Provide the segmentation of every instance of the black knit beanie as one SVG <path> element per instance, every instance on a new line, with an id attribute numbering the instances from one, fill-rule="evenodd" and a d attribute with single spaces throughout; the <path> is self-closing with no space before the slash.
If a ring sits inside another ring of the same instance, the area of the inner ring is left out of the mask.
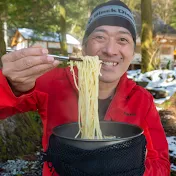
<path id="1" fill-rule="evenodd" d="M 133 38 L 135 45 L 136 43 L 136 28 L 135 21 L 131 12 L 127 5 L 122 2 L 119 0 L 112 0 L 105 3 L 101 4 L 94 8 L 88 21 L 85 32 L 83 40 L 83 44 L 84 44 L 87 38 L 94 30 L 96 28 L 103 25 L 118 26 L 123 27 L 129 30 Z"/>

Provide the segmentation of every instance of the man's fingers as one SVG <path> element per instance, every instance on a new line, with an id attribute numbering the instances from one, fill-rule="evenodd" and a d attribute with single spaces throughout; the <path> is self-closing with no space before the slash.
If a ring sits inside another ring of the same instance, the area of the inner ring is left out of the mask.
<path id="1" fill-rule="evenodd" d="M 17 71 L 22 71 L 29 68 L 33 67 L 37 65 L 44 64 L 50 64 L 51 62 L 51 65 L 54 61 L 54 58 L 46 55 L 42 56 L 30 56 L 17 60 L 19 61 L 13 62 L 14 64 L 14 69 Z"/>
<path id="2" fill-rule="evenodd" d="M 59 65 L 60 62 L 56 60 L 52 63 L 50 64 L 45 64 L 37 65 L 26 70 L 21 71 L 20 74 L 24 76 L 22 77 L 27 77 L 31 75 L 40 75 L 45 73 L 45 72 L 54 68 L 58 65 Z"/>
<path id="3" fill-rule="evenodd" d="M 42 46 L 38 44 L 34 44 L 34 45 L 29 46 L 32 48 L 42 48 Z"/>
<path id="4" fill-rule="evenodd" d="M 20 88 L 20 92 L 26 92 L 26 90 L 30 90 L 25 88 L 28 87 L 33 88 L 35 85 L 36 80 L 41 76 L 44 74 L 42 72 L 41 74 L 33 75 L 31 75 L 27 77 L 21 77 L 14 82 L 13 83 L 13 84 L 16 88 L 17 86 L 19 90 Z M 45 73 L 51 70 L 50 68 L 47 70 L 45 70 Z"/>
<path id="5" fill-rule="evenodd" d="M 41 73 L 41 74 L 36 74 L 37 75 L 29 76 L 26 80 L 25 82 L 27 83 L 30 82 L 32 79 L 37 80 L 41 76 L 52 69 L 51 68 L 45 70 L 45 73 Z M 31 79 L 31 78 L 33 78 Z"/>
<path id="6" fill-rule="evenodd" d="M 38 77 L 42 75 L 48 71 L 51 70 L 59 64 L 58 61 L 54 61 L 54 63 L 50 64 L 44 64 L 29 68 L 29 69 L 18 72 L 15 72 L 15 74 L 13 74 L 13 71 L 10 75 L 6 76 L 9 80 L 13 82 L 14 85 L 18 85 L 27 83 L 26 80 L 30 78 L 31 80 L 35 82 L 35 77 Z"/>
<path id="7" fill-rule="evenodd" d="M 39 73 L 41 74 L 31 75 L 27 76 L 29 77 L 21 77 L 15 80 L 13 80 L 14 85 L 26 86 L 28 84 L 33 84 L 36 80 L 38 78 L 44 74 L 44 73 Z M 45 74 L 47 72 L 51 70 L 51 68 L 49 68 L 45 70 Z"/>
<path id="8" fill-rule="evenodd" d="M 48 54 L 48 50 L 43 48 L 37 48 L 39 47 L 35 48 L 31 47 L 32 48 L 27 48 L 14 51 L 7 54 L 2 57 L 2 61 L 5 63 L 6 62 L 13 62 L 20 59 L 30 56 L 39 56 L 46 55 Z"/>

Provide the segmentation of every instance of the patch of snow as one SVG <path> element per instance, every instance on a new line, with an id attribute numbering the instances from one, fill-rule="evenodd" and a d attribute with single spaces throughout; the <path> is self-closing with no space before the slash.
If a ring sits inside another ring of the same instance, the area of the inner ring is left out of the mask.
<path id="1" fill-rule="evenodd" d="M 176 158 L 176 136 L 169 136 L 171 137 L 167 137 L 168 145 L 169 145 L 170 155 L 171 156 L 175 158 Z"/>
<path id="2" fill-rule="evenodd" d="M 171 156 L 176 159 L 176 136 L 169 136 L 171 137 L 167 137 L 167 139 L 169 147 L 169 151 L 170 155 Z M 175 166 L 172 162 L 171 165 L 171 169 L 172 171 L 176 171 L 176 164 Z"/>
<path id="3" fill-rule="evenodd" d="M 164 108 L 157 107 L 155 108 L 159 111 L 163 109 Z"/>
<path id="4" fill-rule="evenodd" d="M 176 91 L 176 69 L 172 70 L 156 70 L 144 73 L 145 74 L 142 74 L 140 69 L 136 70 L 133 70 L 127 71 L 128 78 L 132 79 L 135 81 L 137 81 L 148 82 L 148 83 L 146 87 L 148 89 L 158 90 L 162 90 L 168 93 L 168 96 L 165 98 L 158 99 L 154 99 L 155 103 L 160 104 L 161 104 L 167 100 L 169 100 L 171 97 Z"/>
<path id="5" fill-rule="evenodd" d="M 171 169 L 172 171 L 176 171 L 176 166 L 173 164 L 171 164 Z"/>

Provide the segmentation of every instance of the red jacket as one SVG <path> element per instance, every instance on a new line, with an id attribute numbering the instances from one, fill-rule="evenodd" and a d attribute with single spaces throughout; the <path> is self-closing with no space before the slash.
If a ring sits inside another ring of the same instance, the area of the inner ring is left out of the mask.
<path id="1" fill-rule="evenodd" d="M 6 118 L 16 113 L 24 112 L 34 110 L 38 110 L 43 123 L 43 136 L 42 143 L 44 150 L 46 150 L 49 138 L 52 132 L 53 127 L 66 123 L 75 122 L 77 121 L 78 113 L 77 111 L 78 107 L 77 103 L 78 99 L 78 92 L 74 84 L 73 78 L 70 72 L 69 68 L 61 69 L 56 68 L 42 76 L 36 81 L 36 86 L 31 92 L 18 97 L 13 94 L 4 76 L 0 73 L 0 119 Z M 140 126 L 144 129 L 144 135 L 146 136 L 147 144 L 147 155 L 145 164 L 146 168 L 144 176 L 170 176 L 170 166 L 168 154 L 168 146 L 163 128 L 160 121 L 160 118 L 153 102 L 153 99 L 151 94 L 141 87 L 136 85 L 133 81 L 127 78 L 126 74 L 124 74 L 119 83 L 114 97 L 109 107 L 105 116 L 105 120 L 109 120 L 122 122 L 126 122 Z M 51 174 L 45 162 L 43 172 L 43 176 L 50 176 Z"/>

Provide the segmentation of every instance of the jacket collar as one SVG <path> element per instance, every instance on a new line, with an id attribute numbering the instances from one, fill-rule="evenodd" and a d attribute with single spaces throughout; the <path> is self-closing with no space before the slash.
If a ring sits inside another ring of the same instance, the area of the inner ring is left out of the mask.
<path id="1" fill-rule="evenodd" d="M 119 83 L 118 83 L 116 91 L 115 96 L 117 96 L 121 98 L 125 98 L 125 99 L 130 95 L 131 91 L 136 85 L 136 83 L 132 80 L 127 78 L 127 73 L 124 73 L 122 77 L 120 79 Z"/>

